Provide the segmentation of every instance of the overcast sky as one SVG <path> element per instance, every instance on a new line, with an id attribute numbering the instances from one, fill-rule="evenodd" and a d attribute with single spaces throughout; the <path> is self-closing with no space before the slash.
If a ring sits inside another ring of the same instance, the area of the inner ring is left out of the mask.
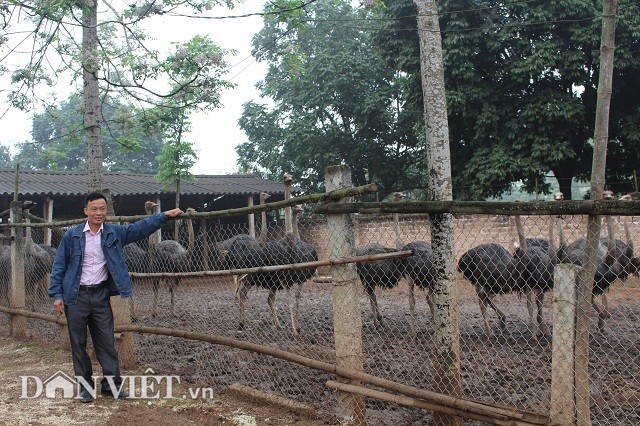
<path id="1" fill-rule="evenodd" d="M 239 129 L 237 121 L 242 112 L 242 104 L 251 100 L 261 101 L 255 85 L 266 74 L 266 65 L 255 62 L 251 54 L 251 37 L 262 28 L 262 19 L 259 15 L 232 19 L 201 20 L 185 19 L 180 21 L 173 17 L 162 18 L 166 21 L 154 23 L 149 35 L 160 40 L 180 42 L 189 39 L 195 34 L 208 34 L 221 48 L 238 50 L 238 54 L 229 60 L 231 69 L 226 78 L 237 85 L 235 89 L 222 91 L 222 107 L 212 112 L 192 114 L 192 132 L 187 136 L 187 140 L 192 141 L 199 158 L 191 172 L 195 174 L 228 174 L 236 171 L 236 159 L 235 146 L 246 139 L 244 132 Z M 31 139 L 31 115 L 10 110 L 0 121 L 3 131 L 0 137 L 0 144 L 9 145 Z M 262 11 L 262 1 L 251 0 L 239 5 L 232 10 L 219 7 L 207 12 L 208 16 L 228 16 L 256 14 Z"/>

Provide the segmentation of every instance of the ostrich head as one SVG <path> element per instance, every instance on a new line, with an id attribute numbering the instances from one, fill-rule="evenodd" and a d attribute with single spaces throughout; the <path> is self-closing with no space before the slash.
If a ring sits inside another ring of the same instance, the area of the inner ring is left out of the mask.
<path id="1" fill-rule="evenodd" d="M 293 182 L 293 175 L 288 173 L 285 173 L 283 177 L 283 181 L 285 185 L 291 185 Z"/>
<path id="2" fill-rule="evenodd" d="M 261 192 L 259 195 L 260 204 L 262 205 L 265 204 L 266 201 L 271 195 L 265 192 Z"/>
<path id="3" fill-rule="evenodd" d="M 559 192 L 555 192 L 553 196 L 553 199 L 556 201 L 564 200 L 564 194 L 562 192 L 558 191 Z"/>
<path id="4" fill-rule="evenodd" d="M 605 190 L 602 195 L 604 200 L 611 200 L 615 199 L 615 196 L 613 192 L 609 190 Z"/>
<path id="5" fill-rule="evenodd" d="M 400 201 L 404 196 L 404 192 L 398 191 L 400 192 L 395 192 L 391 195 L 393 195 L 393 201 L 396 202 Z"/>
<path id="6" fill-rule="evenodd" d="M 147 215 L 151 215 L 154 211 L 155 207 L 159 204 L 157 204 L 151 201 L 146 201 L 145 204 L 145 211 Z"/>

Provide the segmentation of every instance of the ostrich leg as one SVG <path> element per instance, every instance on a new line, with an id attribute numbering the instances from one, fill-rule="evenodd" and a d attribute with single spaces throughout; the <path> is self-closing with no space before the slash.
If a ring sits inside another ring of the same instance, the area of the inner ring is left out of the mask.
<path id="1" fill-rule="evenodd" d="M 276 328 L 281 329 L 282 327 L 278 317 L 277 310 L 275 304 L 275 300 L 276 292 L 278 292 L 274 289 L 270 289 L 269 292 L 267 300 L 268 305 L 273 315 Z"/>

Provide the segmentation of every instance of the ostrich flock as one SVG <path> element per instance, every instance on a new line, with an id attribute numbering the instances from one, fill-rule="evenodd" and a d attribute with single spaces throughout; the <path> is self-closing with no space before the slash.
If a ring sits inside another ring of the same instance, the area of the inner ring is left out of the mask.
<path id="1" fill-rule="evenodd" d="M 318 261 L 318 252 L 314 246 L 300 237 L 297 219 L 302 207 L 296 206 L 285 212 L 285 232 L 277 238 L 269 238 L 266 213 L 262 210 L 259 235 L 239 234 L 222 241 L 212 241 L 205 232 L 195 238 L 191 217 L 184 218 L 187 228 L 187 247 L 175 240 L 167 239 L 160 241 L 160 231 L 149 237 L 148 244 L 130 244 L 125 247 L 125 258 L 130 272 L 138 273 L 132 277 L 134 287 L 145 281 L 152 282 L 153 296 L 152 316 L 157 316 L 158 296 L 161 281 L 166 281 L 170 295 L 170 314 L 175 315 L 175 291 L 180 283 L 180 273 L 202 270 L 230 270 L 296 264 Z M 564 235 L 562 217 L 549 217 L 548 239 L 527 237 L 520 216 L 514 216 L 518 237 L 513 253 L 497 243 L 480 244 L 464 252 L 457 263 L 458 272 L 475 287 L 487 335 L 492 336 L 486 307 L 491 307 L 498 315 L 501 331 L 506 329 L 505 315 L 494 303 L 494 296 L 510 293 L 525 294 L 530 319 L 538 338 L 548 333 L 542 314 L 544 294 L 553 288 L 554 266 L 560 263 L 583 264 L 586 241 L 584 237 L 569 243 Z M 400 237 L 398 218 L 395 214 L 396 238 L 395 248 L 372 242 L 357 249 L 356 256 L 367 256 L 398 251 L 412 251 L 411 255 L 404 258 L 362 261 L 357 263 L 356 271 L 371 306 L 375 327 L 381 327 L 383 318 L 377 303 L 376 288 L 393 289 L 404 277 L 409 287 L 410 332 L 415 335 L 415 285 L 426 291 L 426 299 L 432 314 L 435 310 L 432 299 L 435 280 L 432 245 L 426 241 L 415 241 L 403 244 Z M 316 274 L 316 267 L 291 269 L 269 269 L 242 275 L 233 275 L 239 309 L 239 330 L 246 327 L 246 302 L 249 290 L 253 287 L 268 289 L 267 301 L 276 328 L 282 328 L 275 304 L 276 291 L 285 290 L 287 297 L 292 334 L 297 336 L 300 331 L 300 302 L 302 285 Z M 627 217 L 623 218 L 624 240 L 615 237 L 613 218 L 608 216 L 604 219 L 608 236 L 599 240 L 593 285 L 592 304 L 598 315 L 600 330 L 609 314 L 606 293 L 614 281 L 623 279 L 640 271 L 640 258 L 635 256 Z M 47 279 L 56 251 L 54 247 L 33 243 L 30 228 L 26 228 L 24 257 L 26 292 L 46 298 Z M 11 276 L 10 248 L 4 244 L 0 249 L 0 290 L 5 301 Z M 284 180 L 286 200 L 291 196 L 292 176 L 287 174 Z M 144 211 L 149 215 L 153 213 L 157 205 L 147 200 Z M 140 277 L 150 272 L 167 274 L 168 278 Z M 621 200 L 640 200 L 639 192 L 623 196 Z M 260 205 L 265 204 L 270 194 L 260 193 Z M 613 193 L 605 190 L 604 199 L 613 199 Z M 394 200 L 399 201 L 404 194 L 394 193 Z M 555 193 L 554 200 L 562 200 L 562 193 Z M 601 296 L 602 302 L 596 302 L 595 296 Z M 196 211 L 190 207 L 185 213 Z"/>
<path id="2" fill-rule="evenodd" d="M 514 254 L 496 242 L 481 244 L 464 252 L 457 263 L 458 271 L 475 287 L 487 336 L 493 335 L 488 318 L 487 307 L 491 307 L 499 317 L 499 322 L 502 332 L 506 329 L 505 315 L 494 303 L 494 296 L 510 293 L 525 294 L 530 318 L 537 337 L 545 336 L 548 332 L 542 313 L 544 294 L 553 289 L 555 264 L 566 263 L 582 266 L 585 255 L 586 237 L 569 243 L 563 231 L 562 218 L 550 216 L 548 239 L 526 237 L 520 216 L 515 216 L 518 241 L 514 243 Z M 397 250 L 412 250 L 412 255 L 403 259 L 369 261 L 357 264 L 357 273 L 369 298 L 376 327 L 380 327 L 382 320 L 375 292 L 376 287 L 385 288 L 395 287 L 404 276 L 409 285 L 410 331 L 415 335 L 415 308 L 414 285 L 427 291 L 426 299 L 433 314 L 434 309 L 432 294 L 435 282 L 435 273 L 433 269 L 433 254 L 431 244 L 425 241 L 416 241 L 401 246 L 398 236 L 395 249 L 376 243 L 367 245 L 357 250 L 358 255 L 369 255 L 393 252 Z M 634 255 L 634 247 L 629 228 L 628 216 L 623 219 L 625 241 L 616 238 L 612 216 L 606 216 L 605 221 L 608 236 L 599 240 L 597 251 L 592 297 L 592 304 L 598 315 L 599 330 L 603 330 L 605 319 L 610 318 L 606 294 L 611 285 L 617 280 L 625 281 L 631 274 L 638 276 L 640 269 L 640 258 Z M 619 198 L 623 200 L 640 200 L 640 193 L 632 193 Z M 603 191 L 604 199 L 614 199 L 614 194 L 610 191 Z M 563 200 L 562 193 L 555 193 L 554 200 Z M 596 296 L 601 296 L 602 303 L 597 303 Z M 554 240 L 557 233 L 560 245 Z"/>

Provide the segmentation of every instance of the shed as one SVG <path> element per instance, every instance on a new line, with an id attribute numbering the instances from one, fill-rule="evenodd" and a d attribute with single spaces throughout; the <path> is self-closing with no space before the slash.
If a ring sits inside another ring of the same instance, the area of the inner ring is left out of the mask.
<path id="1" fill-rule="evenodd" d="M 181 181 L 180 198 L 180 208 L 184 209 L 191 207 L 201 212 L 244 207 L 259 203 L 259 193 L 266 192 L 270 194 L 269 202 L 284 200 L 284 183 L 265 179 L 253 174 L 231 174 L 229 175 L 196 175 L 194 181 Z M 37 206 L 30 211 L 35 215 L 54 220 L 74 219 L 83 217 L 84 197 L 87 193 L 88 179 L 86 172 L 20 170 L 17 181 L 18 189 L 18 199 L 22 201 L 33 201 Z M 161 211 L 175 207 L 175 189 L 167 189 L 164 184 L 157 182 L 154 174 L 118 173 L 104 173 L 105 184 L 112 196 L 115 215 L 127 216 L 144 214 L 144 202 L 150 200 L 160 204 Z M 0 210 L 4 211 L 8 209 L 12 200 L 16 183 L 16 170 L 0 169 Z M 238 217 L 222 218 L 222 223 L 247 225 L 247 218 Z M 300 189 L 293 187 L 292 194 L 300 193 Z"/>

